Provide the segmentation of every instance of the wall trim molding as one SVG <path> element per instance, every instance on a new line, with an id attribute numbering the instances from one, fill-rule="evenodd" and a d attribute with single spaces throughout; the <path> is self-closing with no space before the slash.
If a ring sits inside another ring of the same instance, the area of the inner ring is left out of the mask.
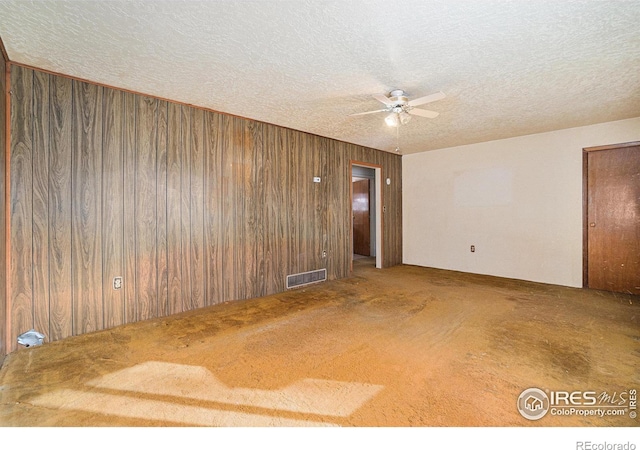
<path id="1" fill-rule="evenodd" d="M 607 150 L 623 148 L 630 147 L 640 146 L 640 141 L 635 141 L 631 142 L 617 144 L 613 144 L 600 146 L 590 147 L 583 148 L 583 152 L 587 152 Z"/>

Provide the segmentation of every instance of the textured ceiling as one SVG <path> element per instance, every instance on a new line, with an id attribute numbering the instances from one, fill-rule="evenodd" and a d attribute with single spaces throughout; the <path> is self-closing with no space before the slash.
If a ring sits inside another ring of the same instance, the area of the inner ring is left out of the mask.
<path id="1" fill-rule="evenodd" d="M 396 146 L 396 130 L 385 125 L 383 113 L 352 117 L 348 114 L 377 109 L 383 106 L 370 96 L 403 88 L 411 99 L 442 91 L 447 98 L 421 107 L 441 113 L 436 119 L 417 117 L 399 129 L 400 148 L 403 154 L 640 116 L 640 1 L 483 1 L 421 0 L 399 1 L 181 1 L 146 0 L 118 1 L 48 1 L 0 0 L 0 33 L 10 60 L 48 70 L 392 152 Z"/>

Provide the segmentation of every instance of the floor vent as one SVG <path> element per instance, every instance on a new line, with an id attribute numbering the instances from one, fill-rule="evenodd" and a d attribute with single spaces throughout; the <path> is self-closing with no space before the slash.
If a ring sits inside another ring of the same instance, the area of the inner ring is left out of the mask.
<path id="1" fill-rule="evenodd" d="M 289 289 L 293 288 L 307 285 L 324 281 L 326 281 L 327 277 L 327 272 L 326 267 L 322 269 L 317 270 L 296 274 L 288 275 L 286 278 L 286 288 Z"/>

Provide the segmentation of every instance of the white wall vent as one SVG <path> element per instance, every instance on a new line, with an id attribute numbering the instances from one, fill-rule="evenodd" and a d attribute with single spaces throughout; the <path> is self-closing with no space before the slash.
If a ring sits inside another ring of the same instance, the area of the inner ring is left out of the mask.
<path id="1" fill-rule="evenodd" d="M 289 289 L 316 283 L 326 281 L 327 277 L 327 272 L 326 268 L 316 270 L 297 274 L 288 275 L 286 278 L 286 288 Z"/>

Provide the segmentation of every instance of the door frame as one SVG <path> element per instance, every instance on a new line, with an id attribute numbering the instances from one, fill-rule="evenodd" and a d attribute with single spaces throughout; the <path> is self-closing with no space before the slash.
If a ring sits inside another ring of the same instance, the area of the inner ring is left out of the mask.
<path id="1" fill-rule="evenodd" d="M 353 272 L 353 186 L 352 179 L 353 167 L 356 166 L 373 169 L 375 170 L 374 189 L 375 187 L 375 223 L 376 235 L 375 239 L 376 259 L 376 268 L 380 269 L 383 268 L 383 195 L 382 182 L 383 176 L 382 172 L 383 166 L 354 160 L 350 160 L 348 177 L 349 181 L 349 191 L 350 231 L 349 229 L 350 243 L 349 249 L 350 255 L 350 272 Z"/>
<path id="2" fill-rule="evenodd" d="M 640 141 L 639 141 L 583 148 L 583 231 L 583 288 L 589 288 L 588 271 L 588 256 L 589 252 L 588 245 L 588 236 L 589 228 L 588 217 L 589 213 L 588 206 L 588 168 L 588 157 L 590 152 L 600 151 L 613 150 L 622 148 L 640 146 Z"/>

